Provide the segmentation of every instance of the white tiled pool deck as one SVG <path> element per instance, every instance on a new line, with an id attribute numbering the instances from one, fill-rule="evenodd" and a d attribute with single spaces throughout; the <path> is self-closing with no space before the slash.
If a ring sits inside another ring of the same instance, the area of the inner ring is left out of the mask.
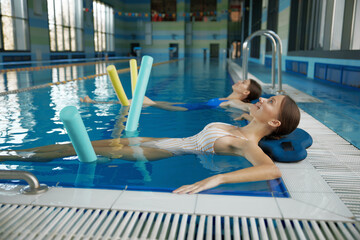
<path id="1" fill-rule="evenodd" d="M 311 116 L 302 111 L 302 115 L 299 127 L 310 133 L 314 140 L 313 144 L 308 150 L 308 155 L 306 159 L 298 163 L 285 164 L 277 162 L 277 166 L 281 169 L 283 180 L 291 198 L 265 197 L 255 197 L 220 195 L 199 194 L 191 195 L 182 195 L 167 193 L 118 190 L 87 189 L 52 187 L 47 192 L 37 195 L 23 195 L 19 193 L 21 186 L 5 184 L 0 185 L 0 206 L 15 205 L 48 206 L 59 207 L 146 212 L 195 215 L 218 216 L 231 216 L 255 218 L 268 218 L 284 220 L 289 219 L 340 222 L 354 222 L 358 225 L 360 218 L 360 150 L 350 144 Z"/>

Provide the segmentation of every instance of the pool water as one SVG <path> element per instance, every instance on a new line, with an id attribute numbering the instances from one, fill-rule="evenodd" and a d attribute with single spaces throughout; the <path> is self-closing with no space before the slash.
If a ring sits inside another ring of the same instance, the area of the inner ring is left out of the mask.
<path id="1" fill-rule="evenodd" d="M 124 126 L 126 122 L 127 108 L 117 104 L 99 104 L 83 103 L 78 99 L 87 95 L 97 101 L 116 101 L 117 98 L 107 75 L 84 81 L 75 81 L 8 95 L 0 96 L 0 132 L 0 151 L 11 149 L 22 149 L 68 142 L 68 137 L 59 118 L 59 112 L 64 106 L 72 105 L 78 108 L 89 134 L 90 140 L 95 140 L 124 137 Z M 185 184 L 190 184 L 216 174 L 232 171 L 252 166 L 246 159 L 232 156 L 208 155 L 182 155 L 156 161 L 141 161 L 133 162 L 120 159 L 114 159 L 95 164 L 80 163 L 75 156 L 43 162 L 27 162 L 7 161 L 1 163 L 0 169 L 25 170 L 34 173 L 41 182 L 53 186 L 102 188 L 107 189 L 135 189 L 157 191 L 171 191 Z M 226 71 L 226 61 L 195 59 L 186 59 L 153 67 L 146 94 L 150 98 L 156 101 L 184 102 L 189 103 L 206 101 L 212 98 L 227 96 L 231 91 L 232 80 Z M 242 113 L 238 110 L 217 108 L 183 112 L 167 111 L 147 106 L 142 112 L 137 135 L 144 137 L 185 137 L 193 135 L 202 130 L 205 125 L 211 122 L 224 122 L 236 125 L 242 124 L 233 120 Z M 28 73 L 26 81 L 31 82 L 23 85 L 21 78 L 17 77 L 17 86 L 31 86 L 37 80 L 36 76 L 41 76 L 41 82 L 56 82 L 105 72 L 106 64 L 98 64 L 87 66 L 74 66 L 60 70 L 59 68 Z M 204 192 L 209 193 L 287 197 L 287 192 L 280 180 L 223 185 Z M 127 95 L 131 98 L 130 72 L 119 75 Z M 128 63 L 115 63 L 117 69 L 128 68 Z M 9 76 L 3 77 L 6 81 L 10 81 Z M 3 89 L 9 90 L 8 83 Z"/>

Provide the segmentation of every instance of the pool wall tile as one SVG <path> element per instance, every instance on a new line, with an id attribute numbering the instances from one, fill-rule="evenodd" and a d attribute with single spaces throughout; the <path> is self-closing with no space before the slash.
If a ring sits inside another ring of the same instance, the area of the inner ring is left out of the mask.
<path id="1" fill-rule="evenodd" d="M 197 195 L 193 195 L 166 193 L 142 191 L 124 191 L 116 201 L 112 207 L 112 209 L 121 210 L 151 211 L 162 212 L 182 213 L 193 214 L 195 209 Z"/>
<path id="2" fill-rule="evenodd" d="M 48 192 L 42 195 L 31 204 L 38 205 L 54 206 L 71 207 L 98 208 L 103 209 L 109 209 L 120 195 L 124 191 L 114 190 L 88 189 L 70 188 L 50 188 Z"/>
<path id="3" fill-rule="evenodd" d="M 279 207 L 283 218 L 308 219 L 318 220 L 347 221 L 353 221 L 353 219 L 347 217 L 341 216 L 327 210 L 302 202 L 293 199 L 277 198 L 276 199 Z"/>
<path id="4" fill-rule="evenodd" d="M 6 187 L 1 187 L 0 190 L 0 203 L 9 204 L 30 204 L 46 193 L 44 193 L 37 195 L 29 195 L 21 194 L 20 191 L 23 187 L 26 187 L 24 185 L 20 185 L 6 184 Z"/>
<path id="5" fill-rule="evenodd" d="M 323 179 L 315 169 L 308 169 L 287 169 L 286 171 L 282 171 L 282 177 L 289 192 L 304 192 L 333 193 L 333 190 L 329 186 Z"/>
<path id="6" fill-rule="evenodd" d="M 280 170 L 285 169 L 314 169 L 314 168 L 305 158 L 305 160 L 295 163 L 285 163 L 275 162 L 275 163 Z"/>
<path id="7" fill-rule="evenodd" d="M 292 193 L 292 199 L 308 204 L 313 206 L 344 217 L 353 218 L 354 216 L 340 199 L 335 193 Z"/>
<path id="8" fill-rule="evenodd" d="M 233 216 L 236 215 L 240 216 L 265 217 L 270 217 L 281 218 L 281 214 L 276 203 L 275 198 L 267 197 L 250 197 L 230 196 L 210 195 L 200 194 L 199 193 L 195 212 L 196 214 L 219 215 L 229 215 Z"/>

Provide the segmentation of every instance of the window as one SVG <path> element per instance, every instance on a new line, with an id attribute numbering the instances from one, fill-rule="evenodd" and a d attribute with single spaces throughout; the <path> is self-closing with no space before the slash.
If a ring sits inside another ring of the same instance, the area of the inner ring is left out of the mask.
<path id="1" fill-rule="evenodd" d="M 151 0 L 151 11 L 152 21 L 176 21 L 176 9 L 177 5 L 176 4 L 176 0 Z"/>
<path id="2" fill-rule="evenodd" d="M 268 5 L 267 25 L 267 29 L 270 30 L 275 31 L 273 32 L 277 33 L 278 19 L 278 13 L 279 1 L 277 0 L 269 0 Z M 272 41 L 267 38 L 266 39 L 266 51 L 270 51 L 272 50 L 272 46 L 271 42 Z"/>
<path id="3" fill-rule="evenodd" d="M 253 33 L 261 29 L 262 8 L 262 0 L 256 0 L 258 1 L 253 1 L 252 15 L 251 24 L 251 32 Z M 254 58 L 259 58 L 260 56 L 260 37 L 256 37 L 251 41 L 250 56 Z"/>
<path id="4" fill-rule="evenodd" d="M 210 20 L 212 21 L 216 21 L 217 0 L 191 0 L 190 12 L 192 13 L 192 16 L 195 21 L 206 21 Z"/>
<path id="5" fill-rule="evenodd" d="M 83 51 L 83 11 L 82 0 L 47 0 L 48 6 L 49 31 L 50 41 L 50 51 Z"/>
<path id="6" fill-rule="evenodd" d="M 360 49 L 359 41 L 355 41 L 359 36 L 360 30 L 359 25 L 360 2 L 355 0 L 339 1 L 312 1 L 306 0 L 300 1 L 296 0 L 292 0 L 290 10 L 290 21 L 289 40 L 288 51 L 305 51 L 320 50 L 325 51 L 358 50 Z"/>
<path id="7" fill-rule="evenodd" d="M 97 1 L 93 1 L 94 24 L 94 34 L 95 52 L 101 52 L 105 51 L 109 52 L 115 50 L 114 45 L 114 13 L 113 8 L 101 2 Z"/>
<path id="8" fill-rule="evenodd" d="M 1 11 L 0 15 L 2 28 L 0 32 L 0 49 L 7 51 L 26 51 L 30 50 L 29 41 L 28 19 L 27 6 L 27 0 L 0 0 L 0 7 Z"/>

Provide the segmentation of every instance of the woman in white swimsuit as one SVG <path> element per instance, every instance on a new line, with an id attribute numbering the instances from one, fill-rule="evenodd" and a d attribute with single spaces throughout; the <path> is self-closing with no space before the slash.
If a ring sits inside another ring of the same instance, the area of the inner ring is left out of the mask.
<path id="1" fill-rule="evenodd" d="M 205 152 L 223 155 L 229 155 L 242 156 L 252 163 L 252 167 L 247 168 L 223 174 L 215 175 L 190 185 L 185 185 L 175 190 L 174 193 L 196 193 L 226 183 L 234 183 L 275 179 L 281 177 L 281 172 L 267 155 L 262 150 L 258 145 L 259 141 L 265 137 L 279 137 L 291 133 L 298 125 L 300 118 L 300 112 L 296 104 L 289 96 L 279 95 L 268 99 L 260 98 L 260 101 L 252 106 L 249 113 L 254 119 L 247 125 L 240 128 L 229 124 L 221 123 L 210 123 L 200 132 L 192 137 L 182 138 L 120 138 L 108 140 L 100 140 L 92 142 L 96 154 L 111 158 L 119 158 L 127 160 L 138 160 L 137 154 L 134 150 L 133 146 L 139 146 L 143 155 L 148 160 L 156 160 L 169 157 L 180 154 L 186 154 L 200 152 Z M 48 161 L 52 159 L 76 155 L 76 154 L 71 144 L 59 144 L 29 149 L 3 152 L 0 155 L 0 160 L 39 161 Z"/>

